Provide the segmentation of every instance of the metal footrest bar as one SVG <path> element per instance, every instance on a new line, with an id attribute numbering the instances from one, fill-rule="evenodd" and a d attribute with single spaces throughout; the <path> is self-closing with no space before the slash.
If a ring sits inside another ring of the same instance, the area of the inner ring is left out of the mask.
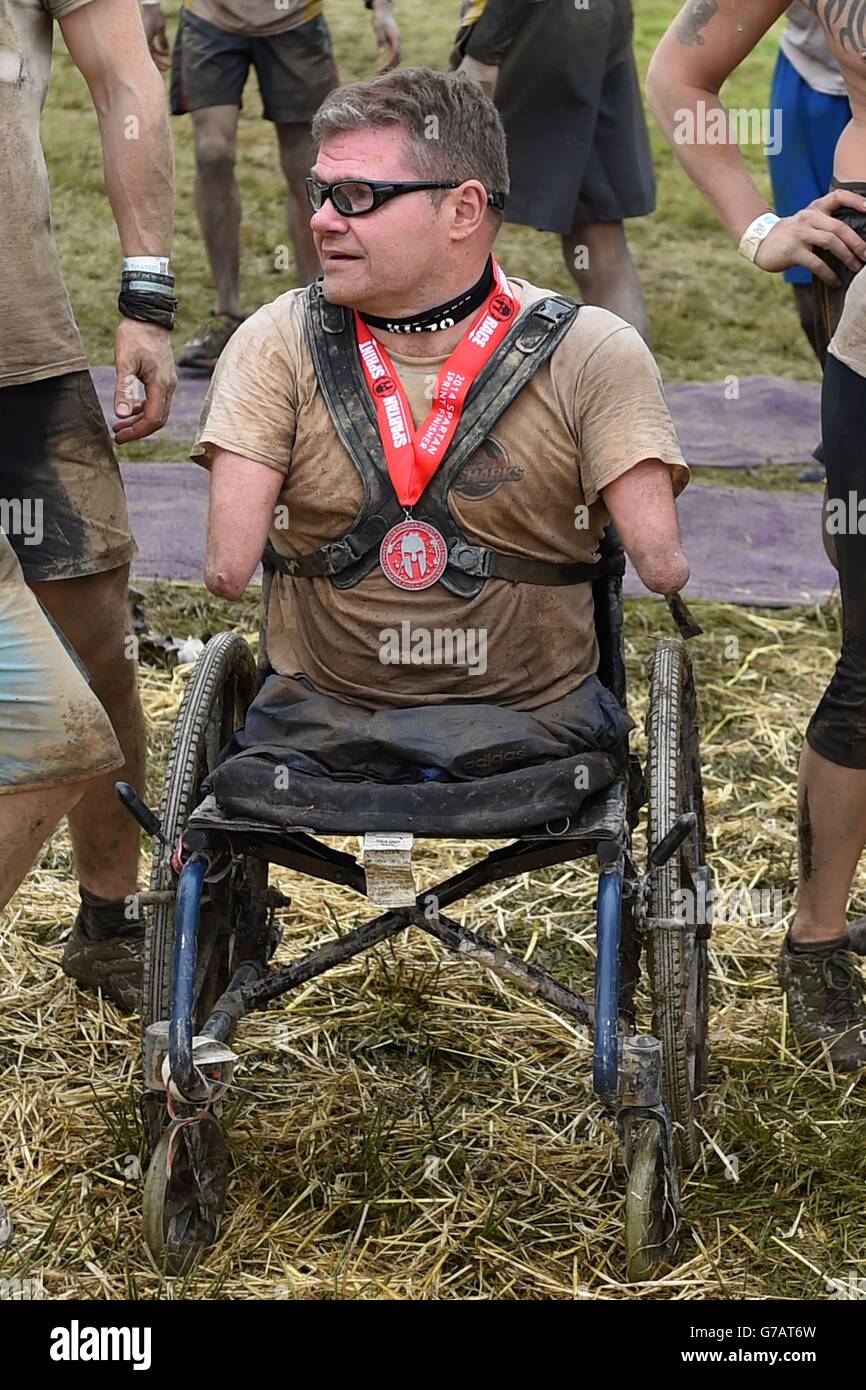
<path id="1" fill-rule="evenodd" d="M 264 979 L 243 988 L 240 992 L 243 1003 L 243 1012 L 249 1012 L 264 1007 L 269 1001 L 386 940 L 395 936 L 413 923 L 413 909 L 402 909 L 386 913 L 341 937 L 315 950 L 299 961 L 268 974 Z"/>
<path id="2" fill-rule="evenodd" d="M 570 1014 L 586 1024 L 592 1024 L 593 1008 L 587 1000 L 554 980 L 544 972 L 519 958 L 512 955 L 502 947 L 452 921 L 440 913 L 427 916 L 419 911 L 416 915 L 415 924 L 460 954 L 476 960 L 510 983 L 543 999 L 562 1011 Z"/>

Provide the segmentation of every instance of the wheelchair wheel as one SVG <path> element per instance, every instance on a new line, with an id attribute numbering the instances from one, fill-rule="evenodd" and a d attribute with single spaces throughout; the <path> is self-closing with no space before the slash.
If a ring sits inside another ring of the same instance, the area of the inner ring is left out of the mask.
<path id="1" fill-rule="evenodd" d="M 660 1128 L 653 1120 L 643 1120 L 636 1126 L 628 1172 L 625 1214 L 625 1236 L 627 1261 L 626 1276 L 629 1283 L 643 1282 L 656 1276 L 667 1257 L 669 1244 L 674 1228 L 672 1209 L 668 1199 Z"/>
<path id="2" fill-rule="evenodd" d="M 174 848 L 198 800 L 201 781 L 215 765 L 219 752 L 242 722 L 255 690 L 255 666 L 252 651 L 241 636 L 224 632 L 208 642 L 195 667 L 181 705 L 171 743 L 159 815 L 168 840 Z M 233 868 L 231 878 L 216 885 L 201 909 L 195 1000 L 195 1024 L 200 1028 L 230 980 L 236 872 Z M 145 933 L 142 1011 L 142 1034 L 151 1023 L 168 1019 L 170 1011 L 175 924 L 174 903 L 151 908 Z M 176 884 L 169 847 L 155 840 L 150 884 L 151 890 L 171 890 Z M 267 864 L 243 859 L 244 883 L 267 881 Z"/>
<path id="3" fill-rule="evenodd" d="M 204 1249 L 216 1242 L 225 1199 L 228 1173 L 228 1152 L 220 1125 L 212 1115 L 205 1113 L 191 1123 L 182 1121 L 172 1124 L 163 1134 L 154 1151 L 146 1176 L 143 1195 L 144 1234 L 147 1245 L 158 1265 L 168 1275 L 181 1275 L 187 1272 Z"/>
<path id="4" fill-rule="evenodd" d="M 676 853 L 652 875 L 648 908 L 649 917 L 670 919 L 682 913 L 683 893 L 709 888 L 709 874 L 705 862 L 705 827 L 694 685 L 690 662 L 683 640 L 670 638 L 658 644 L 652 669 L 649 710 L 647 717 L 648 753 L 647 778 L 649 801 L 648 852 L 662 840 L 680 815 L 694 811 L 697 823 Z M 691 1166 L 698 1160 L 699 1146 L 695 1123 L 697 1099 L 703 1089 L 707 1062 L 707 993 L 708 977 L 707 932 L 694 910 L 681 929 L 654 928 L 648 935 L 648 960 L 653 1006 L 653 1032 L 663 1045 L 663 1094 L 673 1122 L 683 1166 Z"/>

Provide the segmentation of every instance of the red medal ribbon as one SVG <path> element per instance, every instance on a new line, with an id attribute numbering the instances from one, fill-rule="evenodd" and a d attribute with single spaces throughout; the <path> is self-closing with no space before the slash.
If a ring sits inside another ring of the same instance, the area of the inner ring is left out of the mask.
<path id="1" fill-rule="evenodd" d="M 392 484 L 402 506 L 409 508 L 418 500 L 443 459 L 458 426 L 467 394 L 478 374 L 499 345 L 514 318 L 517 304 L 504 273 L 493 259 L 494 285 L 468 330 L 439 371 L 432 409 L 417 431 L 414 427 L 408 399 L 384 346 L 374 338 L 358 313 L 354 313 L 357 341 L 364 374 L 376 408 L 378 426 Z"/>

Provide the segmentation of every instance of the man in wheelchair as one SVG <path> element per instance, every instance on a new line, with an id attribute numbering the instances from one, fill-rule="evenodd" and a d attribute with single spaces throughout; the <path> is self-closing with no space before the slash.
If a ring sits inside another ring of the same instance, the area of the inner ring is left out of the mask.
<path id="1" fill-rule="evenodd" d="M 232 744 L 234 778 L 212 781 L 222 809 L 267 818 L 289 793 L 278 774 L 353 784 L 372 781 L 405 791 L 389 804 L 410 828 L 420 785 L 474 781 L 577 758 L 569 806 L 616 777 L 633 723 L 599 679 L 592 581 L 604 571 L 598 544 L 610 518 L 643 583 L 658 594 L 674 595 L 689 579 L 673 501 L 688 479 L 653 358 L 636 330 L 601 307 L 581 306 L 502 271 L 492 254 L 508 187 L 505 139 L 495 106 L 471 81 L 421 69 L 406 69 L 332 92 L 314 119 L 317 159 L 308 182 L 314 236 L 325 276 L 264 306 L 237 330 L 217 365 L 192 457 L 211 470 L 206 585 L 217 596 L 239 597 L 266 549 L 268 676 Z M 550 786 L 534 807 L 512 807 L 510 830 L 544 822 L 562 796 Z"/>

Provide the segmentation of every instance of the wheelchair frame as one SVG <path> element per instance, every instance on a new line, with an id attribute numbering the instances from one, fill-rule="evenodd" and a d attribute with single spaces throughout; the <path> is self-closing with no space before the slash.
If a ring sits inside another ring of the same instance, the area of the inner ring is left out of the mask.
<path id="1" fill-rule="evenodd" d="M 230 1053 L 225 1050 L 240 1019 L 328 970 L 414 926 L 594 1029 L 592 1081 L 596 1094 L 616 1113 L 626 1166 L 643 1153 L 644 1186 L 632 1202 L 632 1236 L 626 1212 L 629 1278 L 647 1277 L 673 1248 L 680 1219 L 680 1161 L 670 1096 L 663 1096 L 661 1044 L 649 1035 L 633 1036 L 633 996 L 638 977 L 642 937 L 654 929 L 668 932 L 677 946 L 688 938 L 681 921 L 650 916 L 653 876 L 675 857 L 692 891 L 707 867 L 680 852 L 686 841 L 702 848 L 702 807 L 679 814 L 651 850 L 647 872 L 641 874 L 631 852 L 631 832 L 648 797 L 639 760 L 629 751 L 626 775 L 584 800 L 573 822 L 519 837 L 417 897 L 414 905 L 389 909 L 289 965 L 268 971 L 275 911 L 291 902 L 266 884 L 269 863 L 367 894 L 365 867 L 352 855 L 324 844 L 302 827 L 284 829 L 227 817 L 204 804 L 187 817 L 178 843 L 170 844 L 159 821 L 126 784 L 118 784 L 118 795 L 156 840 L 155 884 L 164 883 L 167 859 L 177 886 L 140 895 L 149 909 L 176 907 L 169 1019 L 143 1021 L 145 1085 L 142 1107 L 153 1155 L 145 1195 L 147 1243 L 169 1268 L 182 1269 L 217 1235 L 219 1209 L 180 1226 L 165 1175 L 167 1139 L 174 1127 L 219 1111 L 220 1084 Z M 592 855 L 598 859 L 596 991 L 592 1002 L 448 916 L 445 911 L 474 890 L 514 875 Z M 202 898 L 214 869 L 229 856 L 229 865 L 249 861 L 264 867 L 264 886 L 252 887 L 234 920 L 245 943 L 237 968 L 197 1029 L 195 993 L 201 982 L 199 943 Z M 595 580 L 593 589 L 600 678 L 626 708 L 622 580 L 615 572 Z M 224 1148 L 193 1140 L 186 1129 L 187 1163 L 200 1199 L 204 1186 L 196 1177 L 196 1165 L 226 1167 Z M 268 672 L 264 641 L 270 582 L 265 574 L 256 690 Z M 697 930 L 690 938 L 703 972 L 706 1011 L 706 931 Z M 221 1209 L 226 1184 L 210 1182 L 210 1199 Z M 605 535 L 602 553 L 617 554 L 617 538 Z M 692 620 L 683 606 L 674 615 L 681 627 Z M 676 642 L 690 677 L 685 644 Z M 702 1065 L 693 1069 L 691 1090 Z"/>

